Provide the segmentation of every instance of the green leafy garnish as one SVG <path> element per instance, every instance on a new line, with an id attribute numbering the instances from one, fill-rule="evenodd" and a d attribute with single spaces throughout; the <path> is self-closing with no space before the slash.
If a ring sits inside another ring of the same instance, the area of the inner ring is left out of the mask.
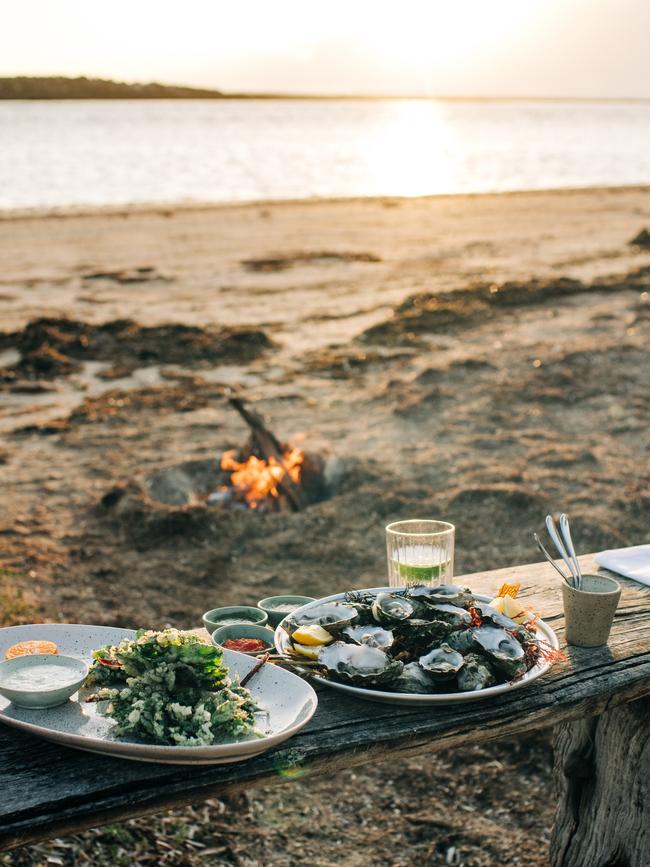
<path id="1" fill-rule="evenodd" d="M 254 714 L 257 709 L 248 690 L 230 681 L 220 648 L 206 644 L 196 635 L 171 629 L 159 632 L 139 630 L 134 639 L 125 639 L 117 645 L 104 647 L 93 652 L 94 660 L 88 682 L 102 687 L 91 699 L 105 703 L 100 711 L 117 721 L 115 732 L 118 736 L 131 736 L 158 743 L 191 746 L 207 745 L 224 738 L 241 738 L 254 734 Z"/>

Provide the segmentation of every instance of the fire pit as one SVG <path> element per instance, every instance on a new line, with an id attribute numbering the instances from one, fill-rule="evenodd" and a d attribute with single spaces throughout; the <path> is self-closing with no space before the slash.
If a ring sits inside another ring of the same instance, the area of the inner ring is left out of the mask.
<path id="1" fill-rule="evenodd" d="M 248 407 L 241 399 L 233 397 L 228 400 L 245 421 L 250 429 L 249 439 L 241 449 L 226 449 L 217 459 L 189 461 L 158 471 L 147 480 L 148 493 L 152 498 L 168 505 L 179 506 L 204 504 L 213 508 L 267 512 L 298 511 L 332 496 L 338 489 L 343 473 L 341 461 L 335 457 L 302 450 L 296 443 L 283 443 L 270 431 L 261 415 Z"/>

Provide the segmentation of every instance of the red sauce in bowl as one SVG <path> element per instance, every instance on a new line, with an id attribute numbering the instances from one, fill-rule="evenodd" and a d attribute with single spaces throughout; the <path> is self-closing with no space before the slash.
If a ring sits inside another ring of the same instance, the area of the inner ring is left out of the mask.
<path id="1" fill-rule="evenodd" d="M 227 639 L 222 645 L 224 648 L 236 651 L 249 653 L 254 652 L 261 652 L 266 650 L 271 646 L 260 639 L 250 638 L 238 638 L 236 639 Z"/>

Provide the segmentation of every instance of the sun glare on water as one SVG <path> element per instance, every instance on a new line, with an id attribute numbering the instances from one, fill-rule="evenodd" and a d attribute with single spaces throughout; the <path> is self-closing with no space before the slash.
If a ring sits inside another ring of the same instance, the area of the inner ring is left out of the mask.
<path id="1" fill-rule="evenodd" d="M 453 189 L 453 162 L 450 158 L 451 149 L 455 146 L 454 134 L 445 120 L 444 106 L 433 101 L 415 100 L 388 104 L 384 121 L 377 129 L 374 141 L 367 146 L 367 168 L 370 181 L 377 190 L 391 191 L 395 194 L 410 196 L 420 195 L 434 189 Z"/>
<path id="2" fill-rule="evenodd" d="M 380 54 L 384 62 L 396 70 L 408 67 L 422 84 L 421 91 L 433 95 L 446 94 L 445 81 L 451 70 L 471 69 L 491 45 L 521 44 L 542 7 L 542 0 L 495 0 L 494 4 L 475 0 L 459 0 L 453 4 L 434 1 L 424 4 L 416 4 L 408 7 L 412 14 L 389 19 L 378 17 L 370 33 L 365 36 L 373 52 Z M 463 163 L 463 153 L 469 146 L 457 124 L 448 123 L 447 103 L 424 99 L 414 99 L 387 104 L 381 124 L 377 126 L 372 141 L 366 143 L 365 156 L 369 183 L 379 191 L 408 196 L 456 190 L 458 184 L 457 172 Z"/>

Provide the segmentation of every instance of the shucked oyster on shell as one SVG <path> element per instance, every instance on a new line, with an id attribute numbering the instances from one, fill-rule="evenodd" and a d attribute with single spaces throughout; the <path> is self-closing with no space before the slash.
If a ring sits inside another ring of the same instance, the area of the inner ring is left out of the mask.
<path id="1" fill-rule="evenodd" d="M 368 625 L 356 625 L 344 628 L 341 634 L 356 644 L 362 645 L 364 644 L 384 650 L 388 650 L 394 644 L 394 637 L 393 632 L 377 625 L 370 624 Z"/>
<path id="2" fill-rule="evenodd" d="M 403 670 L 403 663 L 398 660 L 390 659 L 383 651 L 365 644 L 361 645 L 351 644 L 338 641 L 322 649 L 319 654 L 318 661 L 325 669 L 328 675 L 341 682 L 363 687 L 370 687 L 388 684 L 397 679 Z"/>
<path id="3" fill-rule="evenodd" d="M 401 595 L 383 592 L 378 594 L 372 605 L 372 613 L 374 618 L 378 623 L 386 625 L 394 625 L 408 619 L 414 614 L 415 608 L 405 597 Z"/>
<path id="4" fill-rule="evenodd" d="M 525 673 L 527 669 L 524 650 L 519 641 L 502 628 L 490 625 L 484 625 L 472 630 L 474 640 L 488 661 L 509 678 L 513 678 Z"/>
<path id="5" fill-rule="evenodd" d="M 355 623 L 360 616 L 354 607 L 340 603 L 333 602 L 311 607 L 300 613 L 289 615 L 283 623 L 291 636 L 298 628 L 313 625 L 320 625 L 331 633 L 336 633 Z"/>
<path id="6" fill-rule="evenodd" d="M 447 644 L 444 643 L 418 659 L 418 665 L 436 680 L 452 680 L 462 668 L 465 660 L 462 654 L 454 650 Z"/>

